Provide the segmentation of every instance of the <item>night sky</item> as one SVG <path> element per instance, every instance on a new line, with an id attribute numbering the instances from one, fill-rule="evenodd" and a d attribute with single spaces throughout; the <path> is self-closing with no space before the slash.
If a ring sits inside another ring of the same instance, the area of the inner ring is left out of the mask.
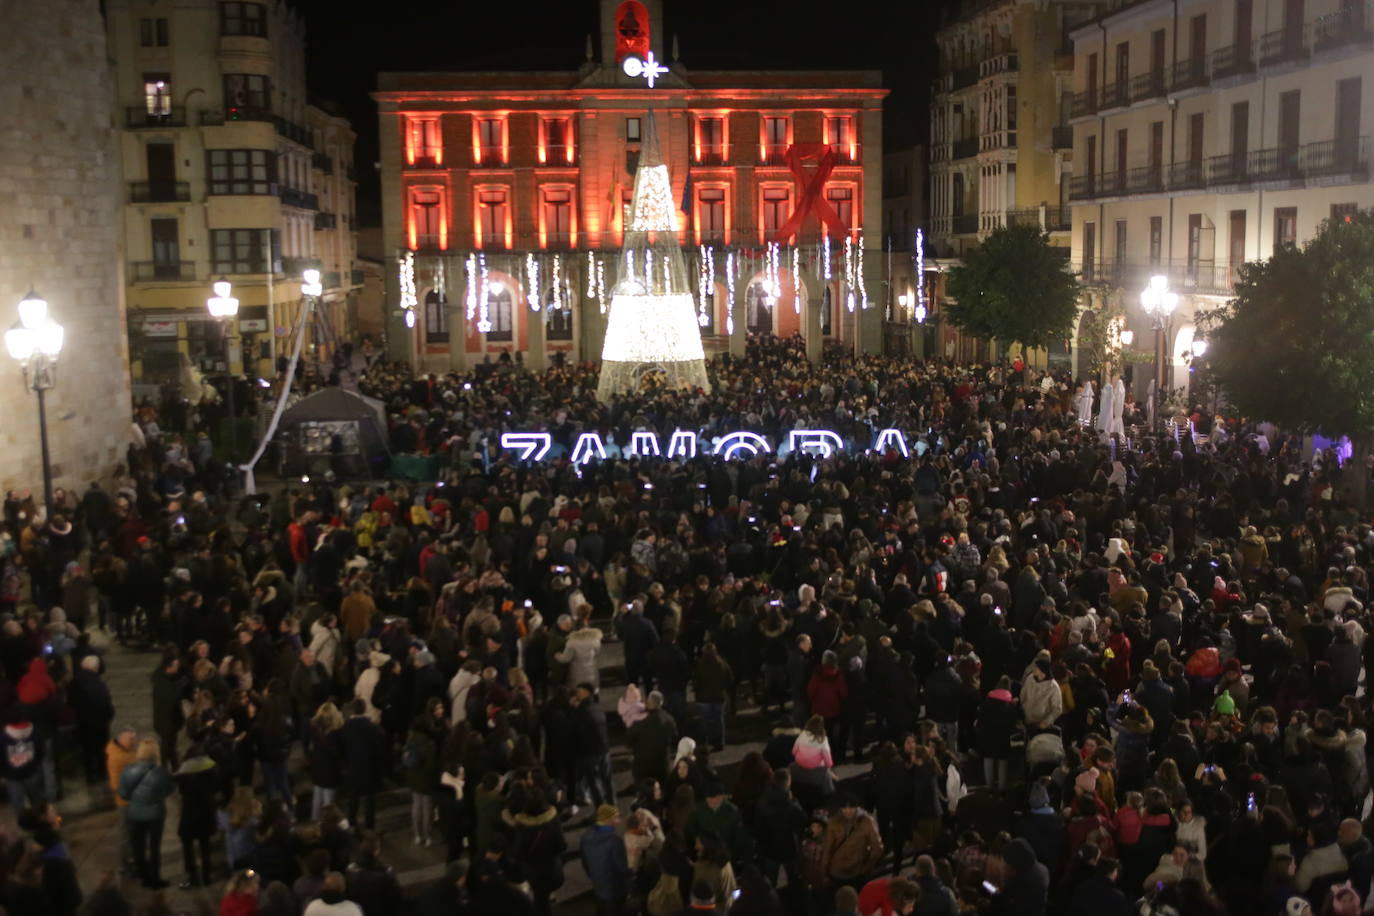
<path id="1" fill-rule="evenodd" d="M 376 88 L 376 73 L 391 70 L 573 70 L 583 62 L 585 37 L 590 32 L 597 43 L 597 3 L 593 0 L 529 3 L 415 0 L 381 3 L 374 0 L 294 0 L 307 22 L 307 77 L 312 95 L 335 103 L 357 130 L 358 212 L 362 226 L 380 223 L 379 183 L 373 164 L 378 157 L 376 108 L 368 94 Z M 824 18 L 810 19 L 814 5 L 776 0 L 664 0 L 665 49 L 671 49 L 671 35 L 678 35 L 682 64 L 694 69 L 881 69 L 891 94 L 885 101 L 885 145 L 889 149 L 924 139 L 927 127 L 925 112 L 929 84 L 935 73 L 933 33 L 941 0 L 861 0 L 827 5 Z"/>

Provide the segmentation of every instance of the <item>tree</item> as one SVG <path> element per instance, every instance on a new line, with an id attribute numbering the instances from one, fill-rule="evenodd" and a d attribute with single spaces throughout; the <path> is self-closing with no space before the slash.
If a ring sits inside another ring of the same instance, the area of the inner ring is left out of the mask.
<path id="1" fill-rule="evenodd" d="M 1266 261 L 1250 263 L 1241 268 L 1232 301 L 1208 318 L 1208 365 L 1238 414 L 1274 422 L 1285 429 L 1334 437 L 1350 436 L 1354 452 L 1347 481 L 1358 504 L 1365 504 L 1365 463 L 1374 433 L 1374 211 L 1365 211 L 1323 224 L 1316 236 L 1301 248 L 1284 246 Z"/>
<path id="2" fill-rule="evenodd" d="M 1055 340 L 1070 336 L 1076 316 L 1080 287 L 1061 255 L 1050 247 L 1048 235 L 1036 226 L 1021 225 L 1000 228 L 992 232 L 979 247 L 964 255 L 962 264 L 951 269 L 946 286 L 950 299 L 943 307 L 945 317 L 962 332 L 982 338 L 1018 343 L 1027 348 L 1046 348 Z"/>

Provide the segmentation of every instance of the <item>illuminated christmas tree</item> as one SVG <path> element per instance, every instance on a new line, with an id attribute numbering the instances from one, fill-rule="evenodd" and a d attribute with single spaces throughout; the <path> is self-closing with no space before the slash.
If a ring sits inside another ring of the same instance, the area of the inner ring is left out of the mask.
<path id="1" fill-rule="evenodd" d="M 618 393 L 638 390 L 647 377 L 671 387 L 709 389 L 697 312 L 691 286 L 696 280 L 687 274 L 677 235 L 679 214 L 674 201 L 670 177 L 659 150 L 654 119 L 650 111 L 645 127 L 618 272 L 619 278 L 611 295 L 597 396 L 604 401 Z"/>

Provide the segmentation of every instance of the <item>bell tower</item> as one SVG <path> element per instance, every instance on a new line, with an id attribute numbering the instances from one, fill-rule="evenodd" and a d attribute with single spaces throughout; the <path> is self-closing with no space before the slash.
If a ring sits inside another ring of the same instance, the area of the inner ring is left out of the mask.
<path id="1" fill-rule="evenodd" d="M 644 59 L 651 51 L 658 61 L 666 60 L 663 32 L 662 0 L 599 0 L 600 34 L 603 66 L 619 71 L 621 63 L 626 56 L 634 56 Z"/>

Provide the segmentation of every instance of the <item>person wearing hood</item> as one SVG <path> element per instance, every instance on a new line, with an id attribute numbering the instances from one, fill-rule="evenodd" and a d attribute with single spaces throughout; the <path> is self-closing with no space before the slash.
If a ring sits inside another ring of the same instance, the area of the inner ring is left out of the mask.
<path id="1" fill-rule="evenodd" d="M 678 740 L 678 726 L 663 708 L 663 695 L 657 691 L 650 691 L 644 705 L 643 715 L 627 728 L 627 742 L 632 754 L 632 772 L 635 783 L 640 783 L 646 779 L 654 779 L 661 783 L 666 779 L 668 771 L 668 755 Z"/>
<path id="2" fill-rule="evenodd" d="M 303 916 L 364 916 L 364 912 L 358 904 L 348 899 L 346 895 L 347 882 L 344 875 L 337 871 L 332 871 L 325 876 L 319 897 L 313 900 L 306 906 Z M 462 912 L 459 910 L 451 910 L 448 912 Z"/>
<path id="3" fill-rule="evenodd" d="M 1057 873 L 1063 856 L 1066 834 L 1066 825 L 1063 817 L 1051 804 L 1045 780 L 1038 780 L 1029 788 L 1028 801 L 1028 810 L 1022 820 L 1020 833 L 1031 845 L 1039 862 L 1053 873 Z"/>
<path id="4" fill-rule="evenodd" d="M 512 849 L 515 859 L 523 864 L 538 916 L 550 916 L 552 895 L 564 884 L 563 856 L 567 848 L 562 826 L 558 819 L 557 808 L 546 800 L 541 792 L 536 790 L 525 804 L 524 810 L 510 817 L 510 824 L 513 828 Z"/>
<path id="5" fill-rule="evenodd" d="M 192 744 L 174 777 L 181 796 L 181 807 L 178 824 L 178 835 L 181 841 L 186 879 L 180 886 L 184 889 L 207 886 L 213 882 L 211 860 L 211 839 L 218 832 L 216 798 L 220 784 L 219 774 L 215 772 L 215 763 L 198 744 Z M 197 847 L 199 848 L 201 869 L 197 870 Z"/>
<path id="6" fill-rule="evenodd" d="M 374 650 L 368 656 L 369 665 L 359 676 L 354 686 L 354 697 L 366 703 L 366 714 L 375 722 L 381 722 L 382 712 L 372 703 L 381 679 L 383 671 L 391 662 L 391 656 L 383 652 Z"/>
<path id="7" fill-rule="evenodd" d="M 62 820 L 53 804 L 49 804 L 19 812 L 17 825 L 29 834 L 39 848 L 43 887 L 48 899 L 48 916 L 75 916 L 82 904 L 82 895 L 75 866 L 67 846 L 59 830 Z"/>
<path id="8" fill-rule="evenodd" d="M 1001 856 L 1006 865 L 1007 875 L 999 893 L 994 898 L 993 912 L 999 916 L 1043 916 L 1047 906 L 1049 882 L 1049 870 L 1037 860 L 1034 850 L 1025 838 L 1015 837 L 1002 847 Z"/>
<path id="9" fill-rule="evenodd" d="M 844 712 L 846 699 L 849 693 L 845 676 L 838 666 L 838 655 L 833 651 L 827 650 L 822 655 L 821 664 L 811 676 L 806 689 L 808 704 L 812 714 L 820 717 L 825 720 L 828 733 L 835 733 L 839 718 Z"/>
<path id="10" fill-rule="evenodd" d="M 1055 722 L 1063 712 L 1063 696 L 1059 683 L 1053 678 L 1051 662 L 1046 656 L 1035 659 L 1031 676 L 1023 682 L 1020 695 L 1020 702 L 1026 724 L 1047 728 Z"/>
<path id="11" fill-rule="evenodd" d="M 600 669 L 598 660 L 603 640 L 603 631 L 583 621 L 579 627 L 568 634 L 563 650 L 554 655 L 556 661 L 567 665 L 567 684 L 571 686 L 587 683 L 600 687 Z"/>
<path id="12" fill-rule="evenodd" d="M 624 727 L 628 729 L 647 716 L 647 708 L 639 687 L 636 682 L 630 682 L 627 686 L 624 693 L 617 704 L 617 711 Z"/>

